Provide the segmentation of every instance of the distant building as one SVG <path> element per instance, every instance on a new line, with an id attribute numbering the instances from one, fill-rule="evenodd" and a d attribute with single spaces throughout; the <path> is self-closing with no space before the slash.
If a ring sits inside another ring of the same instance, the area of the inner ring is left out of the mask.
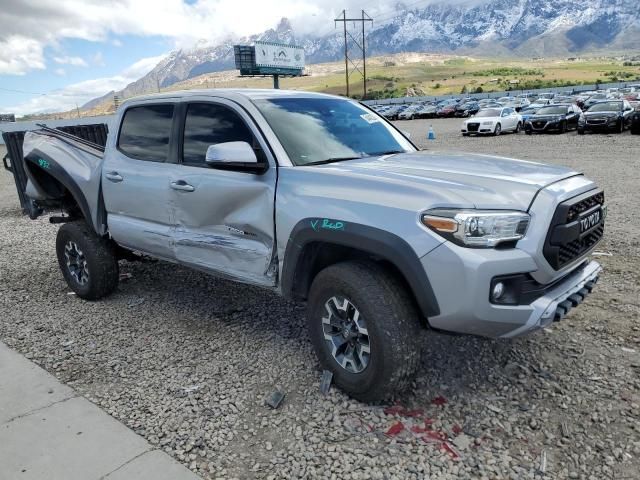
<path id="1" fill-rule="evenodd" d="M 0 114 L 0 123 L 13 122 L 15 122 L 16 121 L 15 116 L 15 114 Z"/>

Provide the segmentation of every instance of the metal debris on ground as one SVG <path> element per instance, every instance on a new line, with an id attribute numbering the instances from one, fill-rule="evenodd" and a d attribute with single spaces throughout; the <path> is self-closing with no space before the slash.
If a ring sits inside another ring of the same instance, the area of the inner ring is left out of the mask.
<path id="1" fill-rule="evenodd" d="M 539 471 L 544 474 L 546 472 L 547 466 L 547 456 L 546 451 L 543 450 L 541 454 L 540 462 Z"/>
<path id="2" fill-rule="evenodd" d="M 130 279 L 134 277 L 133 276 L 131 273 L 120 273 L 119 278 L 120 281 L 125 281 Z"/>
<path id="3" fill-rule="evenodd" d="M 196 391 L 200 389 L 202 387 L 199 385 L 190 385 L 192 386 L 182 387 L 183 392 L 188 394 Z"/>
<path id="4" fill-rule="evenodd" d="M 595 251 L 591 253 L 591 255 L 596 256 L 613 256 L 613 254 L 609 252 L 601 252 Z"/>
<path id="5" fill-rule="evenodd" d="M 320 390 L 323 395 L 327 395 L 330 389 L 332 381 L 333 376 L 332 372 L 328 370 L 324 370 L 323 372 L 321 381 L 320 386 Z"/>
<path id="6" fill-rule="evenodd" d="M 279 391 L 275 391 L 269 395 L 265 400 L 265 404 L 274 409 L 277 409 L 280 405 L 285 397 L 285 393 Z"/>
<path id="7" fill-rule="evenodd" d="M 562 436 L 564 437 L 568 437 L 572 434 L 571 433 L 568 423 L 566 421 L 562 421 L 560 424 Z"/>
<path id="8" fill-rule="evenodd" d="M 127 306 L 128 308 L 132 308 L 143 304 L 145 301 L 146 300 L 142 297 L 136 299 L 134 299 L 128 302 Z"/>

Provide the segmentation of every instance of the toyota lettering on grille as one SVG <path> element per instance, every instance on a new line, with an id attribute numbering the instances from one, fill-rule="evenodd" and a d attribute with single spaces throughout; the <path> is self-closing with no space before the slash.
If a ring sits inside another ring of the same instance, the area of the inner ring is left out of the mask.
<path id="1" fill-rule="evenodd" d="M 597 226 L 600 222 L 602 217 L 602 213 L 600 209 L 598 209 L 584 218 L 580 219 L 580 232 L 583 233 Z"/>

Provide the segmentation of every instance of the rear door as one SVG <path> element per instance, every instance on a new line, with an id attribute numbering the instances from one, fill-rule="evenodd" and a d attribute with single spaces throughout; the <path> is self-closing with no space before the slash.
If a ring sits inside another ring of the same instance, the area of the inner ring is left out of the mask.
<path id="1" fill-rule="evenodd" d="M 171 163 L 173 142 L 171 142 L 176 104 L 171 102 L 133 105 L 124 112 L 117 137 L 109 146 L 102 172 L 102 186 L 108 218 L 108 226 L 110 234 L 121 245 L 162 258 L 173 259 L 171 243 L 172 213 L 170 209 L 171 193 L 169 186 L 170 171 L 176 168 L 175 163 Z"/>
<path id="2" fill-rule="evenodd" d="M 170 180 L 170 184 L 182 186 L 172 191 L 171 201 L 175 206 L 174 246 L 176 259 L 181 263 L 249 283 L 272 286 L 276 283 L 274 207 L 277 172 L 276 163 L 259 131 L 248 114 L 231 101 L 206 97 L 201 100 L 192 97 L 181 105 L 181 125 L 179 154 L 180 164 Z M 212 169 L 205 162 L 205 154 L 210 144 L 243 141 L 252 145 L 257 157 L 268 162 L 270 167 L 265 173 L 260 175 L 248 172 Z"/>

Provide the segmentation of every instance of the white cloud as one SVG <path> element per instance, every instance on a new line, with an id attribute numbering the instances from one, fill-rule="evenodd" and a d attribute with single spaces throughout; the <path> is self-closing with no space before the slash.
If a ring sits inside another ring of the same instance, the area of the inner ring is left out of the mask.
<path id="1" fill-rule="evenodd" d="M 320 29 L 326 32 L 333 31 L 333 20 L 345 7 L 358 14 L 363 2 L 352 0 L 245 0 L 239 4 L 238 0 L 198 0 L 191 5 L 179 0 L 63 0 L 2 0 L 2 13 L 0 17 L 0 74 L 23 74 L 30 70 L 44 68 L 43 49 L 47 46 L 57 46 L 62 39 L 80 39 L 99 42 L 119 42 L 111 39 L 120 35 L 159 36 L 170 39 L 176 47 L 188 47 L 202 39 L 214 42 L 230 36 L 241 36 L 256 33 L 276 25 L 283 16 L 293 21 L 296 28 L 303 32 Z M 394 11 L 394 0 L 370 0 L 366 6 L 369 13 Z"/>
<path id="2" fill-rule="evenodd" d="M 0 39 L 0 74 L 23 75 L 29 70 L 40 69 L 45 69 L 45 64 L 42 47 L 42 44 L 37 40 L 18 35 L 11 35 Z"/>
<path id="3" fill-rule="evenodd" d="M 58 68 L 54 70 L 54 73 L 59 76 L 65 76 L 66 74 L 66 72 L 64 68 Z"/>
<path id="4" fill-rule="evenodd" d="M 104 60 L 102 52 L 97 52 L 96 54 L 91 57 L 91 63 L 96 66 L 102 67 L 106 66 L 106 64 Z"/>
<path id="5" fill-rule="evenodd" d="M 88 67 L 88 64 L 83 58 L 75 56 L 57 56 L 53 58 L 54 62 L 60 64 L 64 64 L 73 66 L 84 67 Z"/>
<path id="6" fill-rule="evenodd" d="M 43 95 L 36 96 L 21 104 L 6 108 L 7 111 L 12 111 L 19 115 L 44 112 L 67 111 L 83 104 L 92 99 L 103 95 L 113 90 L 119 90 L 149 72 L 160 61 L 167 55 L 161 55 L 142 59 L 125 69 L 117 75 L 89 80 L 69 85 L 61 89 L 55 90 Z"/>

